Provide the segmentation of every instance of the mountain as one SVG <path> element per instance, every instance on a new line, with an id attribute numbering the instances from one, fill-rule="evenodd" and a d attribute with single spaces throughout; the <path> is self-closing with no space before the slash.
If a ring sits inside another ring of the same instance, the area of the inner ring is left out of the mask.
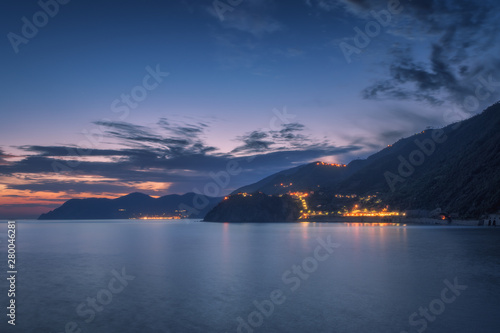
<path id="1" fill-rule="evenodd" d="M 442 129 L 428 130 L 401 140 L 368 158 L 362 168 L 340 182 L 334 190 L 346 193 L 366 194 L 380 192 L 384 202 L 399 210 L 414 209 L 431 209 L 440 208 L 445 211 L 456 213 L 465 217 L 476 217 L 486 213 L 497 212 L 500 208 L 500 103 L 496 103 L 481 113 L 468 119 L 448 126 Z"/>
<path id="2" fill-rule="evenodd" d="M 196 201 L 206 203 L 201 210 L 197 204 L 197 210 L 187 211 L 185 209 L 192 206 L 197 194 L 193 193 L 189 193 L 182 195 L 168 195 L 158 198 L 153 198 L 145 194 L 136 192 L 114 199 L 99 198 L 73 199 L 69 200 L 59 207 L 39 217 L 40 220 L 75 219 L 122 219 L 148 217 L 182 217 L 201 218 L 223 198 L 216 198 L 203 196 Z"/>
<path id="3" fill-rule="evenodd" d="M 332 164 L 320 162 L 314 162 L 309 164 L 303 165 L 282 171 L 265 178 L 253 184 L 241 187 L 231 193 L 233 194 L 261 192 L 267 194 L 275 195 L 298 191 L 307 191 L 316 190 L 320 187 L 332 187 L 339 184 L 340 182 L 361 167 L 358 162 L 351 165 Z"/>
<path id="4" fill-rule="evenodd" d="M 486 213 L 497 212 L 500 208 L 500 103 L 496 103 L 474 117 L 452 124 L 442 129 L 428 129 L 409 137 L 404 138 L 363 160 L 354 160 L 346 166 L 337 166 L 317 162 L 292 168 L 272 175 L 256 183 L 236 189 L 232 194 L 244 192 L 248 193 L 261 192 L 268 194 L 281 194 L 296 191 L 314 191 L 319 189 L 323 198 L 316 197 L 316 201 L 323 203 L 332 201 L 336 194 L 364 196 L 376 194 L 384 204 L 398 210 L 420 209 L 433 210 L 439 207 L 444 211 L 466 217 L 477 217 Z"/>
<path id="5" fill-rule="evenodd" d="M 88 219 L 135 218 L 143 216 L 182 216 L 201 217 L 207 214 L 207 220 L 241 221 L 289 220 L 296 215 L 295 200 L 286 196 L 278 196 L 291 192 L 308 192 L 308 208 L 303 207 L 304 211 L 337 213 L 346 211 L 355 200 L 362 201 L 372 209 L 380 209 L 389 205 L 392 210 L 435 210 L 439 208 L 446 213 L 455 213 L 463 217 L 475 217 L 500 210 L 500 103 L 496 103 L 478 115 L 440 129 L 429 129 L 402 139 L 365 159 L 353 161 L 347 165 L 341 165 L 316 162 L 282 171 L 265 178 L 256 183 L 239 188 L 226 200 L 221 202 L 222 198 L 203 197 L 203 209 L 190 209 L 195 201 L 200 202 L 196 194 L 170 195 L 155 199 L 142 193 L 134 193 L 115 199 L 71 199 L 60 207 L 46 214 L 42 214 L 38 219 Z M 236 195 L 239 193 L 250 193 L 254 196 Z"/>
<path id="6" fill-rule="evenodd" d="M 289 222 L 297 220 L 300 214 L 300 205 L 298 201 L 287 195 L 279 196 L 272 196 L 261 193 L 257 193 L 250 195 L 231 195 L 227 197 L 222 201 L 205 216 L 204 221 L 213 222 Z"/>

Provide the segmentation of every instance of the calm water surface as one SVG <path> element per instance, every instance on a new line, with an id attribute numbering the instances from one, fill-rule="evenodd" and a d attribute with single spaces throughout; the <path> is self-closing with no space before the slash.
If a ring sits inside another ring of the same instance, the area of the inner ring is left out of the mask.
<path id="1" fill-rule="evenodd" d="M 209 223 L 187 220 L 183 221 L 131 221 L 39 222 L 21 221 L 17 223 L 17 326 L 13 328 L 6 324 L 5 309 L 0 324 L 0 332 L 143 332 L 418 332 L 500 332 L 500 229 L 439 226 L 374 226 L 316 223 L 282 224 L 243 224 Z M 6 223 L 0 223 L 1 274 L 0 295 L 3 310 L 7 305 L 7 248 Z"/>

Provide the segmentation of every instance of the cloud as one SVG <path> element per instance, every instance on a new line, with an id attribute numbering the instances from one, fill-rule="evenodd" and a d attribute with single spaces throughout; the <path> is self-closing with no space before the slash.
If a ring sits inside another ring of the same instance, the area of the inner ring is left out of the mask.
<path id="1" fill-rule="evenodd" d="M 304 52 L 293 45 L 287 45 L 285 41 L 276 42 L 275 35 L 288 29 L 277 17 L 282 17 L 283 13 L 279 11 L 282 5 L 273 0 L 257 0 L 249 1 L 245 0 L 236 5 L 232 5 L 226 1 L 221 1 L 230 5 L 227 10 L 215 10 L 213 2 L 205 6 L 206 11 L 212 16 L 214 22 L 210 26 L 210 33 L 218 47 L 214 52 L 213 56 L 223 69 L 231 69 L 239 68 L 250 69 L 254 75 L 266 75 L 275 68 L 268 67 L 273 59 L 292 59 L 300 56 Z"/>
<path id="2" fill-rule="evenodd" d="M 342 9 L 351 14 L 358 16 L 364 16 L 368 15 L 367 11 L 372 8 L 376 8 L 380 7 L 377 1 L 357 0 L 305 0 L 305 4 L 310 7 L 314 7 L 324 11 L 330 12 L 337 11 Z M 385 1 L 385 5 L 388 3 Z"/>
<path id="3" fill-rule="evenodd" d="M 95 123 L 103 130 L 103 135 L 119 148 L 90 150 L 84 155 L 77 145 L 53 146 L 27 145 L 18 148 L 25 151 L 26 155 L 20 159 L 0 166 L 0 177 L 6 185 L 6 189 L 16 194 L 20 191 L 31 191 L 35 193 L 112 193 L 121 194 L 140 189 L 149 194 L 157 194 L 168 189 L 168 193 L 185 193 L 212 181 L 210 174 L 219 172 L 226 169 L 229 162 L 236 162 L 242 169 L 241 174 L 233 178 L 226 192 L 255 181 L 293 165 L 305 163 L 322 157 L 343 154 L 359 150 L 361 147 L 355 145 L 342 147 L 337 147 L 326 141 L 320 141 L 304 134 L 304 125 L 297 123 L 285 124 L 275 130 L 256 130 L 235 139 L 242 144 L 229 153 L 222 153 L 216 148 L 206 144 L 203 137 L 208 124 L 200 121 L 182 122 L 162 118 L 153 126 L 144 126 L 123 122 L 100 121 Z"/>
<path id="4" fill-rule="evenodd" d="M 264 36 L 270 34 L 283 30 L 284 28 L 283 24 L 271 16 L 271 14 L 275 6 L 273 1 L 245 1 L 236 6 L 230 6 L 223 9 L 216 9 L 213 2 L 207 7 L 207 11 L 220 22 L 221 26 L 226 29 L 233 29 L 243 33 L 247 33 L 259 38 Z"/>
<path id="5" fill-rule="evenodd" d="M 264 140 L 269 138 L 269 134 L 261 131 L 254 131 L 246 135 L 238 137 L 238 140 L 243 142 L 244 144 L 234 149 L 233 149 L 232 153 L 238 153 L 243 152 L 250 153 L 263 152 L 268 151 L 275 142 L 268 140 Z"/>
<path id="6" fill-rule="evenodd" d="M 47 181 L 41 181 L 39 182 L 34 182 L 27 184 L 14 184 L 9 186 L 9 189 L 24 190 L 39 192 L 57 192 L 74 193 L 87 192 L 102 193 L 106 192 L 117 193 L 126 193 L 133 192 L 134 188 L 131 186 L 107 182 L 101 183 L 95 183 L 75 182 L 77 181 L 69 182 Z"/>
<path id="7" fill-rule="evenodd" d="M 35 153 L 39 156 L 53 157 L 70 156 L 75 156 L 76 154 L 75 150 L 80 147 L 74 146 L 48 146 L 28 145 L 27 145 L 17 147 L 22 150 Z M 124 152 L 124 150 L 108 149 L 92 149 L 92 156 L 114 156 L 119 155 Z M 132 150 L 128 150 L 127 153 L 132 153 Z"/>
<path id="8" fill-rule="evenodd" d="M 146 127 L 123 122 L 104 121 L 104 119 L 93 123 L 104 128 L 105 135 L 109 138 L 116 139 L 126 146 L 133 148 L 149 149 L 151 151 L 163 156 L 173 157 L 194 154 L 202 154 L 215 151 L 216 147 L 207 146 L 200 137 L 207 126 L 205 123 L 189 124 L 169 122 L 166 118 L 161 118 L 157 123 L 157 128 Z"/>
<path id="9" fill-rule="evenodd" d="M 293 166 L 335 155 L 346 156 L 363 148 L 358 145 L 337 147 L 303 135 L 304 125 L 297 123 L 287 124 L 276 130 L 270 131 L 257 130 L 238 138 L 242 145 L 233 152 L 223 153 L 205 143 L 203 137 L 207 124 L 200 122 L 182 123 L 161 119 L 153 126 L 143 126 L 122 122 L 97 122 L 104 131 L 103 135 L 111 141 L 102 145 L 112 144 L 112 149 L 93 149 L 86 152 L 74 145 L 56 146 L 25 145 L 17 148 L 27 153 L 7 163 L 0 163 L 0 204 L 3 208 L 0 212 L 3 216 L 16 217 L 34 217 L 53 208 L 72 198 L 102 197 L 113 198 L 137 191 L 152 195 L 181 194 L 189 192 L 204 193 L 206 186 L 214 182 L 214 176 L 226 171 L 230 164 L 241 170 L 238 175 L 230 177 L 228 184 L 209 195 L 225 195 L 240 187 L 257 181 L 272 174 Z M 0 150 L 0 161 L 9 156 Z"/>
<path id="10" fill-rule="evenodd" d="M 9 163 L 6 159 L 6 158 L 13 157 L 15 156 L 8 154 L 6 154 L 1 148 L 0 151 L 0 165 L 4 165 Z"/>
<path id="11" fill-rule="evenodd" d="M 305 129 L 304 125 L 297 123 L 289 123 L 287 124 L 282 124 L 280 130 L 269 130 L 265 131 L 261 130 L 254 131 L 238 137 L 237 140 L 243 143 L 243 144 L 235 148 L 231 153 L 235 154 L 242 153 L 248 154 L 252 153 L 273 152 L 287 150 L 310 150 L 321 149 L 328 150 L 334 147 L 327 141 L 319 142 L 302 133 Z"/>
<path id="12" fill-rule="evenodd" d="M 484 80 L 488 81 L 499 61 L 495 59 L 489 59 L 480 64 L 466 65 L 468 58 L 461 61 L 455 67 L 446 50 L 440 45 L 433 44 L 428 66 L 418 63 L 411 58 L 410 52 L 403 56 L 394 56 L 393 60 L 389 67 L 389 78 L 379 80 L 362 90 L 362 97 L 366 99 L 384 99 L 424 101 L 434 105 L 442 105 L 446 103 L 461 105 L 466 97 L 471 96 L 477 97 L 479 87 Z M 499 94 L 497 90 L 484 105 L 491 103 Z M 489 93 L 489 87 L 482 87 L 487 90 L 483 93 Z"/>
<path id="13" fill-rule="evenodd" d="M 339 7 L 339 3 L 338 1 L 326 0 L 305 0 L 306 5 L 310 7 L 316 6 L 320 9 L 326 11 L 331 11 Z"/>
<path id="14" fill-rule="evenodd" d="M 385 32 L 393 35 L 395 43 L 389 50 L 389 61 L 384 62 L 385 76 L 362 90 L 362 98 L 369 99 L 413 100 L 434 105 L 441 105 L 447 103 L 462 104 L 465 96 L 475 96 L 479 77 L 486 77 L 498 70 L 500 45 L 497 23 L 500 18 L 500 9 L 495 1 L 483 1 L 479 2 L 470 0 L 444 1 L 438 0 L 423 0 L 419 1 L 401 1 L 401 14 L 392 15 L 390 25 L 385 28 Z M 307 4 L 328 11 L 341 9 L 366 22 L 373 19 L 371 11 L 387 10 L 387 0 L 308 0 Z M 484 105 L 491 104 L 500 93 L 496 92 Z"/>

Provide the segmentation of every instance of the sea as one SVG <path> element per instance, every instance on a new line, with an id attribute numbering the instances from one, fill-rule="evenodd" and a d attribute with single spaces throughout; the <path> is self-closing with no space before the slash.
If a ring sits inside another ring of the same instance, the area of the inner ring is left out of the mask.
<path id="1" fill-rule="evenodd" d="M 500 332 L 500 228 L 420 225 L 349 223 L 210 223 L 198 220 L 90 220 L 86 221 L 16 221 L 14 241 L 9 242 L 8 221 L 0 221 L 0 293 L 1 311 L 0 332 L 44 333 L 207 332 L 398 332 Z M 10 243 L 15 243 L 15 274 L 8 273 L 8 251 Z M 14 321 L 9 317 L 11 300 L 15 300 Z"/>

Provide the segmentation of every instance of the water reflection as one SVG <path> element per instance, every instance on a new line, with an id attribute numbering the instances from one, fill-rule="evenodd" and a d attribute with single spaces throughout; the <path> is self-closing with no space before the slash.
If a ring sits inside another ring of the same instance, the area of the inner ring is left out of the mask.
<path id="1" fill-rule="evenodd" d="M 23 277 L 19 282 L 21 310 L 19 332 L 50 331 L 73 319 L 82 324 L 82 318 L 75 317 L 75 308 L 83 300 L 106 286 L 111 269 L 125 267 L 128 273 L 138 277 L 84 330 L 95 333 L 120 332 L 236 332 L 236 318 L 256 311 L 255 300 L 262 304 L 273 290 L 280 289 L 286 293 L 287 301 L 274 309 L 274 314 L 266 319 L 259 332 L 398 332 L 408 326 L 408 316 L 437 297 L 445 279 L 451 280 L 457 275 L 459 282 L 471 286 L 439 319 L 429 324 L 429 332 L 470 332 L 476 329 L 478 317 L 484 331 L 496 331 L 498 320 L 493 313 L 498 307 L 500 272 L 500 230 L 470 228 L 406 226 L 398 223 L 293 223 L 245 224 L 180 222 L 156 223 L 42 223 L 19 225 L 18 249 L 23 267 Z M 312 257 L 319 238 L 326 240 L 341 244 L 326 261 L 320 262 L 318 268 L 293 293 L 282 279 L 283 273 L 295 265 L 300 266 L 305 258 Z M 0 235 L 6 233 L 6 225 L 0 225 Z M 1 289 L 7 290 L 4 280 Z"/>
<path id="2" fill-rule="evenodd" d="M 375 223 L 357 222 L 352 223 L 348 222 L 346 222 L 341 224 L 351 227 L 372 227 L 376 226 L 380 227 L 395 226 L 399 227 L 400 226 L 406 226 L 406 224 L 394 223 Z"/>

